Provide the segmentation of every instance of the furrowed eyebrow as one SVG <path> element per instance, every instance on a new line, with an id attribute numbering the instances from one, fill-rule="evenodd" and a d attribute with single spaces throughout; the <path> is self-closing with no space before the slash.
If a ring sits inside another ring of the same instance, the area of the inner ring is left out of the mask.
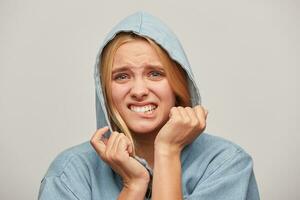
<path id="1" fill-rule="evenodd" d="M 146 69 L 151 69 L 155 70 L 164 71 L 164 68 L 161 66 L 150 66 L 152 65 L 148 66 L 147 65 Z"/>
<path id="2" fill-rule="evenodd" d="M 121 67 L 113 70 L 112 73 L 113 74 L 120 72 L 126 71 L 129 70 L 129 67 L 123 66 L 125 67 Z"/>
<path id="3" fill-rule="evenodd" d="M 124 66 L 113 70 L 112 73 L 113 74 L 120 72 L 126 71 L 132 69 L 130 68 L 134 68 L 135 67 L 128 66 Z M 161 71 L 164 71 L 164 68 L 162 66 L 158 65 L 148 65 L 144 68 L 146 68 L 146 70 L 153 69 Z"/>

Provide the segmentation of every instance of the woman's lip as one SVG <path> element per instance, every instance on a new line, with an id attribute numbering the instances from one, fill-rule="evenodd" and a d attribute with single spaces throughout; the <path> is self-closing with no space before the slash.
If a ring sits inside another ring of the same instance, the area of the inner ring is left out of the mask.
<path id="1" fill-rule="evenodd" d="M 153 118 L 156 113 L 156 111 L 158 108 L 158 106 L 156 106 L 156 108 L 151 112 L 153 113 L 138 112 L 136 112 L 132 110 L 129 108 L 130 111 L 135 114 L 139 116 L 139 117 L 146 118 Z"/>
<path id="2" fill-rule="evenodd" d="M 153 105 L 157 107 L 158 105 L 154 103 L 150 102 L 146 102 L 148 103 L 129 103 L 127 107 L 130 108 L 131 106 L 140 107 L 151 105 Z"/>

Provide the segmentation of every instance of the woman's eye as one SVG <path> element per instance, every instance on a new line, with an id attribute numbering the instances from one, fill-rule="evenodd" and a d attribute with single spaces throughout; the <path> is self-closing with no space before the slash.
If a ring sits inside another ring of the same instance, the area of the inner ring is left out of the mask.
<path id="1" fill-rule="evenodd" d="M 155 77 L 159 77 L 163 75 L 162 72 L 158 71 L 151 71 L 149 74 L 150 76 Z"/>
<path id="2" fill-rule="evenodd" d="M 115 76 L 114 79 L 115 80 L 123 80 L 128 78 L 129 76 L 126 74 L 119 74 Z"/>

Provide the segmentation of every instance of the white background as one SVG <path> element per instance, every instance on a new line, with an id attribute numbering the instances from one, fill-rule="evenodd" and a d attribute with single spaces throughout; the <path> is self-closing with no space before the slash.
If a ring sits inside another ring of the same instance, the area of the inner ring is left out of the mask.
<path id="1" fill-rule="evenodd" d="M 0 7 L 0 184 L 0 199 L 19 200 L 29 200 L 37 198 L 40 181 L 51 162 L 59 152 L 69 147 L 89 140 L 96 127 L 95 114 L 93 68 L 98 48 L 107 32 L 122 18 L 139 10 L 147 11 L 160 18 L 177 34 L 185 49 L 197 79 L 204 105 L 209 111 L 207 132 L 226 138 L 240 145 L 254 158 L 254 169 L 262 200 L 300 199 L 300 171 L 299 149 L 300 139 L 299 115 L 300 89 L 299 78 L 300 28 L 299 1 L 236 0 L 194 1 L 127 1 L 27 0 L 0 0 Z"/>

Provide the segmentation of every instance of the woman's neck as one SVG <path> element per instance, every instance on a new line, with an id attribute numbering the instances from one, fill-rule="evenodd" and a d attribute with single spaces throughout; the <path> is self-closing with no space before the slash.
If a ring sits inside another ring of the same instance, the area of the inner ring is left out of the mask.
<path id="1" fill-rule="evenodd" d="M 135 142 L 136 155 L 146 160 L 149 166 L 153 169 L 154 163 L 154 143 L 156 135 L 157 134 L 150 134 L 146 133 L 148 134 L 135 134 L 133 135 Z"/>

